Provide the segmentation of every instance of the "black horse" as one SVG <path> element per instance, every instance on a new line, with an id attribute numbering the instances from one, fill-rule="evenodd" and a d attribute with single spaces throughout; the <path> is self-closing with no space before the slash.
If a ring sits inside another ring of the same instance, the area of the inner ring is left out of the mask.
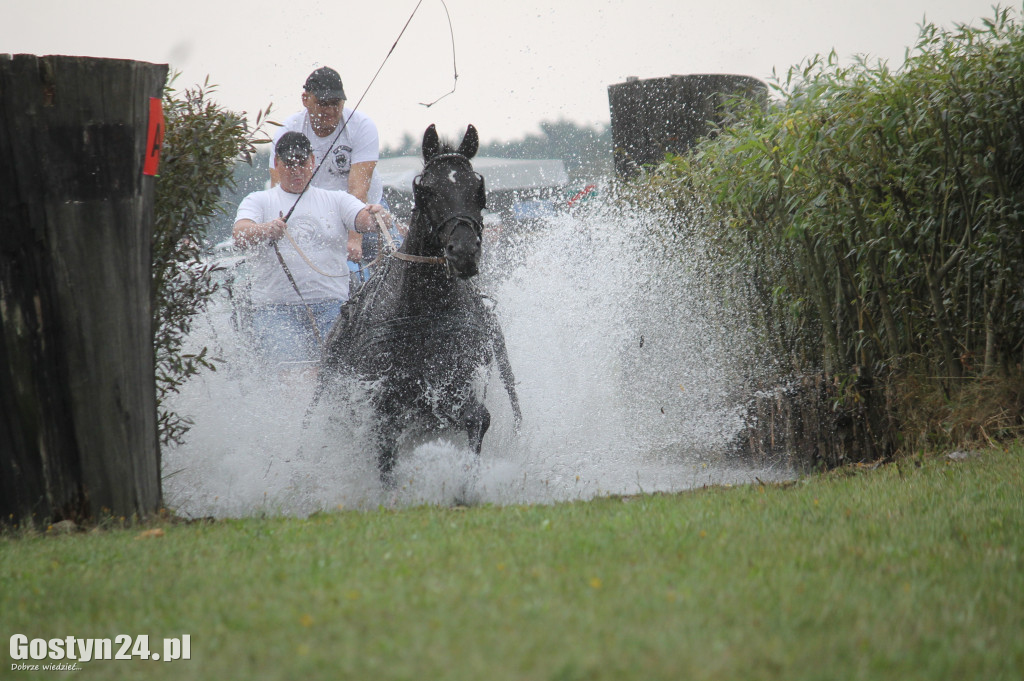
<path id="1" fill-rule="evenodd" d="M 440 141 L 434 125 L 429 126 L 423 138 L 424 169 L 414 182 L 414 205 L 409 232 L 400 250 L 384 261 L 371 278 L 346 304 L 325 341 L 315 401 L 335 382 L 346 377 L 370 382 L 380 474 L 385 486 L 391 486 L 399 438 L 411 427 L 420 431 L 466 430 L 471 448 L 479 455 L 491 417 L 475 387 L 479 384 L 481 371 L 495 362 L 511 402 L 517 429 L 522 417 L 502 331 L 488 299 L 481 294 L 471 278 L 478 273 L 485 194 L 483 178 L 473 170 L 470 160 L 480 147 L 476 129 L 471 125 L 457 150 Z"/>

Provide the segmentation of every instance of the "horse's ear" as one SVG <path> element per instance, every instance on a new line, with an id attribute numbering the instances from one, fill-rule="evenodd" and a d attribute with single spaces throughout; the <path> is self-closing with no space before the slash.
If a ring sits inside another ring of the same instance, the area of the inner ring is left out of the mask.
<path id="1" fill-rule="evenodd" d="M 477 202 L 479 206 L 480 210 L 485 209 L 487 204 L 487 198 L 484 178 L 481 176 L 479 176 L 480 182 L 477 195 Z"/>
<path id="2" fill-rule="evenodd" d="M 435 124 L 431 124 L 426 130 L 424 136 L 422 146 L 422 151 L 425 162 L 429 160 L 440 153 L 441 149 L 441 145 Z"/>
<path id="3" fill-rule="evenodd" d="M 457 152 L 463 155 L 470 160 L 477 152 L 479 148 L 479 137 L 476 128 L 470 123 L 467 128 L 466 134 Z"/>

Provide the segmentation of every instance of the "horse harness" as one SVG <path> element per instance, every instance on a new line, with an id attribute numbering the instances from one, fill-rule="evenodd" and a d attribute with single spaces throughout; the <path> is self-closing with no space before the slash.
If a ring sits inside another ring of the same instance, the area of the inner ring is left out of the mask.
<path id="1" fill-rule="evenodd" d="M 427 213 L 428 200 L 424 194 L 430 190 L 421 186 L 420 179 L 430 166 L 439 161 L 446 159 L 458 159 L 469 165 L 469 161 L 463 154 L 455 152 L 437 154 L 426 162 L 420 175 L 413 179 L 413 191 L 416 203 L 422 205 Z M 462 221 L 470 223 L 478 237 L 482 237 L 483 227 L 482 219 L 469 213 L 455 213 L 444 218 L 445 219 L 435 221 L 433 232 L 443 234 L 450 224 L 453 230 L 455 225 Z M 486 204 L 486 194 L 483 176 L 473 170 L 473 174 L 479 182 L 478 193 L 477 197 L 480 209 L 484 208 Z M 444 256 L 441 256 L 440 260 L 444 260 Z"/>
<path id="2" fill-rule="evenodd" d="M 367 267 L 376 267 L 387 250 L 387 255 L 406 262 L 424 264 L 444 265 L 451 276 L 453 273 L 446 256 L 419 256 L 398 251 L 391 234 L 379 213 L 374 213 L 374 217 L 385 242 L 385 248 L 380 249 L 376 257 Z M 441 234 L 450 224 L 452 229 L 461 221 L 470 222 L 478 237 L 482 236 L 483 224 L 481 219 L 467 213 L 455 213 L 436 224 L 435 231 Z M 319 346 L 323 342 L 310 307 L 306 304 L 294 278 L 286 264 L 275 241 L 274 248 L 278 259 L 289 281 L 303 303 L 309 316 L 312 328 Z M 284 233 L 293 247 L 309 267 L 319 274 L 333 278 L 348 276 L 348 272 L 336 275 L 325 272 L 316 266 L 303 251 L 285 226 Z M 432 164 L 445 158 L 456 158 L 467 160 L 461 153 L 444 153 L 431 158 L 424 166 L 424 171 Z M 480 174 L 474 172 L 480 183 L 479 193 L 482 205 L 485 203 L 484 179 Z M 423 191 L 419 184 L 419 175 L 414 181 L 414 195 Z"/>

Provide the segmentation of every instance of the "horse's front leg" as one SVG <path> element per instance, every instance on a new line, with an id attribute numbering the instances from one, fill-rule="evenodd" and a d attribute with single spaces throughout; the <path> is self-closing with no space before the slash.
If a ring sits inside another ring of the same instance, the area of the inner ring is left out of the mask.
<path id="1" fill-rule="evenodd" d="M 468 403 L 464 405 L 460 413 L 462 424 L 467 433 L 469 444 L 475 454 L 471 464 L 466 469 L 467 475 L 460 489 L 455 492 L 454 504 L 461 506 L 471 505 L 477 497 L 475 490 L 478 484 L 480 473 L 480 457 L 483 439 L 490 425 L 490 415 L 483 402 L 474 398 Z"/>
<path id="2" fill-rule="evenodd" d="M 514 419 L 514 429 L 518 435 L 522 420 L 522 414 L 515 386 L 515 379 L 502 330 L 496 318 L 493 314 L 489 316 L 490 328 L 490 334 L 493 355 L 498 366 L 501 379 L 510 400 Z"/>
<path id="3" fill-rule="evenodd" d="M 385 490 L 393 490 L 397 486 L 394 477 L 394 469 L 396 462 L 396 438 L 389 436 L 378 437 L 378 465 L 379 477 L 382 485 Z"/>
<path id="4" fill-rule="evenodd" d="M 481 454 L 483 439 L 490 425 L 491 416 L 482 401 L 474 399 L 465 406 L 463 412 L 463 424 L 467 432 L 470 447 L 477 455 Z"/>
<path id="5" fill-rule="evenodd" d="M 377 461 L 379 477 L 384 489 L 391 490 L 396 487 L 393 471 L 396 464 L 398 443 L 400 428 L 396 414 L 379 407 L 377 411 L 376 441 L 377 447 Z"/>

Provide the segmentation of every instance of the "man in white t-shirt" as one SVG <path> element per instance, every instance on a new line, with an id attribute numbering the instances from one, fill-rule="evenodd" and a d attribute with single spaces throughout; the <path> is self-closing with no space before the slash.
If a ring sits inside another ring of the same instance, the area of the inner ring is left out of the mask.
<path id="1" fill-rule="evenodd" d="M 245 197 L 238 208 L 232 235 L 237 246 L 248 249 L 252 272 L 253 325 L 258 347 L 266 359 L 278 362 L 307 362 L 318 357 L 317 337 L 325 337 L 349 293 L 349 277 L 346 259 L 350 234 L 376 229 L 375 214 L 379 213 L 388 221 L 389 217 L 380 205 L 368 205 L 345 191 L 329 191 L 309 184 L 315 165 L 312 146 L 308 138 L 297 132 L 286 132 L 276 142 L 274 159 L 280 184 L 267 190 L 255 192 Z"/>
<path id="2" fill-rule="evenodd" d="M 274 142 L 287 131 L 302 132 L 312 143 L 316 164 L 323 164 L 314 176 L 312 185 L 326 189 L 341 189 L 368 203 L 377 204 L 382 203 L 383 183 L 375 167 L 379 157 L 379 135 L 375 123 L 362 112 L 344 108 L 346 97 L 341 78 L 337 71 L 329 67 L 321 67 L 312 72 L 305 81 L 302 99 L 304 109 L 288 117 L 275 135 Z M 377 235 L 372 233 L 366 240 L 367 252 L 363 252 L 363 238 L 358 236 L 353 241 L 349 258 L 354 262 L 369 261 L 376 255 Z M 271 160 L 270 172 L 272 185 L 279 181 L 276 166 Z"/>
<path id="3" fill-rule="evenodd" d="M 361 112 L 345 108 L 346 95 L 338 72 L 328 67 L 321 67 L 310 74 L 305 83 L 302 98 L 304 109 L 286 118 L 274 137 L 274 143 L 287 131 L 301 132 L 310 140 L 317 164 L 324 163 L 313 179 L 312 185 L 326 189 L 341 189 L 368 203 L 380 203 L 383 187 L 376 165 L 379 158 L 379 137 L 377 127 L 371 119 Z M 272 160 L 270 170 L 273 185 L 277 183 L 277 168 Z"/>

